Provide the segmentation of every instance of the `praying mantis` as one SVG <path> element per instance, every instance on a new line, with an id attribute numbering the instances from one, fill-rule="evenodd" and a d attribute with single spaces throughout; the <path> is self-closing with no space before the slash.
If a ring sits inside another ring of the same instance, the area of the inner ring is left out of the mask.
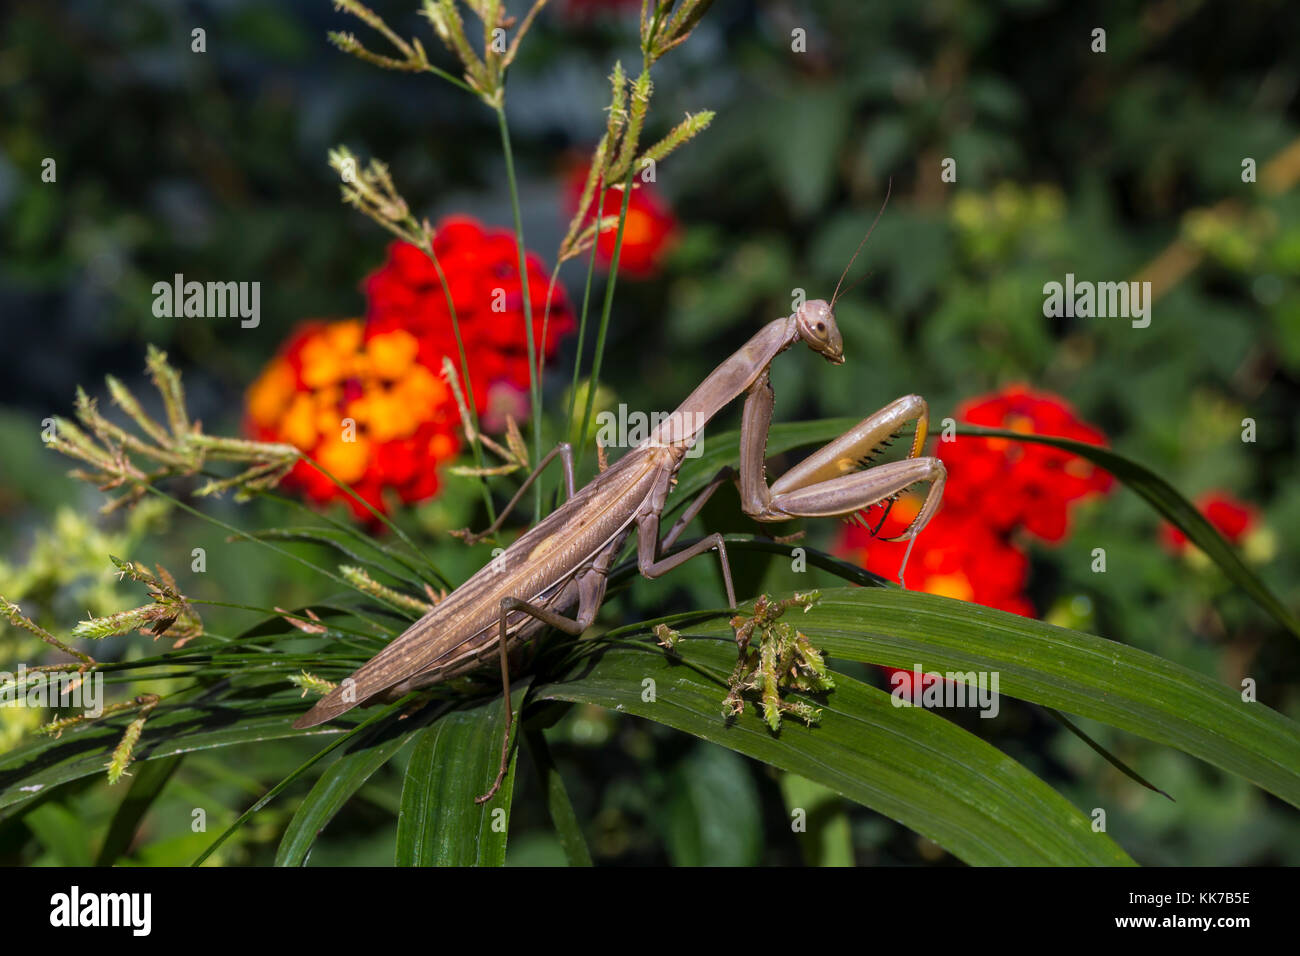
<path id="1" fill-rule="evenodd" d="M 439 603 L 294 723 L 295 729 L 319 725 L 361 704 L 395 701 L 409 693 L 480 669 L 494 658 L 500 661 L 506 716 L 500 768 L 490 789 L 476 800 L 481 804 L 495 795 L 507 771 L 512 719 L 509 684 L 510 657 L 548 626 L 578 637 L 593 623 L 604 598 L 609 571 L 633 530 L 637 535 L 637 566 L 643 576 L 654 579 L 709 551 L 717 552 L 729 607 L 737 607 L 724 537 L 716 532 L 675 552 L 670 549 L 718 488 L 733 479 L 738 487 L 743 512 L 759 522 L 780 522 L 799 517 L 848 517 L 879 503 L 890 503 L 915 484 L 930 486 L 918 513 L 895 541 L 913 540 L 939 507 L 946 473 L 939 458 L 921 456 L 928 429 L 928 406 L 919 395 L 903 396 L 871 415 L 768 484 L 765 470 L 766 444 L 775 402 L 768 370 L 777 356 L 800 341 L 835 366 L 845 363 L 842 338 L 832 311 L 838 288 L 831 301 L 807 300 L 789 316 L 771 321 L 711 373 L 649 436 L 579 489 L 575 487 L 571 446 L 562 442 L 542 458 L 495 521 L 483 533 L 464 535 L 470 543 L 494 534 L 530 486 L 557 457 L 562 462 L 567 500 Z M 660 520 L 680 466 L 711 418 L 744 394 L 738 467 L 720 470 L 660 539 Z M 873 453 L 914 422 L 916 431 L 904 459 L 871 466 Z"/>

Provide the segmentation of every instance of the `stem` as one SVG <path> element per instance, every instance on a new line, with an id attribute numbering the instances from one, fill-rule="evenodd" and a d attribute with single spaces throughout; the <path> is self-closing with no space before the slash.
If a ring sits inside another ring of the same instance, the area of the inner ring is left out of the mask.
<path id="1" fill-rule="evenodd" d="M 530 376 L 530 396 L 533 424 L 533 461 L 541 461 L 541 406 L 530 292 L 521 213 L 511 143 L 503 104 L 497 104 L 496 109 L 501 137 L 515 227 L 520 280 L 522 289 Z M 534 524 L 541 519 L 541 495 L 543 482 L 539 479 L 534 486 Z"/>
<path id="2" fill-rule="evenodd" d="M 603 354 L 612 306 L 631 191 L 634 165 L 630 165 L 624 180 L 624 193 L 621 207 L 615 246 L 605 293 L 593 364 L 592 375 L 588 385 L 586 405 L 580 435 L 585 436 L 589 427 L 603 358 Z M 582 465 L 586 446 L 584 441 L 579 445 L 578 470 Z"/>
<path id="3" fill-rule="evenodd" d="M 566 420 L 565 433 L 566 440 L 573 438 L 574 414 L 589 312 L 589 302 L 593 279 L 599 231 L 593 239 L 583 296 L 579 325 L 579 334 Z M 598 225 L 603 211 L 603 200 L 605 191 L 603 187 L 598 191 L 596 207 L 596 220 Z M 585 440 L 585 434 L 576 438 L 580 448 Z"/>
<path id="4" fill-rule="evenodd" d="M 549 324 L 549 317 L 552 305 L 554 290 L 558 281 L 558 274 L 562 263 L 557 262 L 553 270 L 549 280 L 542 322 L 541 345 L 538 356 L 537 371 L 539 391 L 544 383 L 544 372 L 546 356 L 546 350 L 545 346 Z"/>
<path id="5" fill-rule="evenodd" d="M 411 538 L 399 527 L 360 496 L 348 485 L 342 482 L 309 455 L 300 451 L 299 454 L 302 459 L 322 474 L 354 500 L 361 504 L 377 519 L 397 535 L 426 566 L 430 569 L 441 585 L 448 587 L 452 586 L 449 580 L 415 544 Z"/>
<path id="6" fill-rule="evenodd" d="M 221 521 L 185 503 L 150 484 L 143 484 L 145 490 L 170 502 L 176 507 L 200 519 L 216 526 L 242 539 L 250 541 L 321 574 L 344 587 L 370 597 L 368 593 L 352 584 L 341 576 L 300 556 L 261 539 L 239 528 Z M 392 634 L 391 628 L 367 617 L 359 611 L 353 611 L 354 616 L 371 624 L 381 631 Z"/>
<path id="7" fill-rule="evenodd" d="M 457 344 L 462 374 L 465 384 L 474 438 L 470 442 L 477 469 L 484 469 L 483 453 L 478 439 L 481 434 L 473 385 L 470 375 L 458 317 L 446 278 L 434 249 L 432 240 L 422 225 L 416 224 L 425 241 L 419 246 L 435 267 L 452 321 L 454 336 Z M 479 482 L 490 523 L 494 521 L 496 516 L 486 478 L 480 475 Z M 443 584 L 450 586 L 444 579 Z"/>

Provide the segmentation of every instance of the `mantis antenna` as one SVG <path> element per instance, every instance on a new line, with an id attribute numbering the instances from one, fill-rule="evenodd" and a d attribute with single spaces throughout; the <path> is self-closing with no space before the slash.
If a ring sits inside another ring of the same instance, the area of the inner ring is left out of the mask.
<path id="1" fill-rule="evenodd" d="M 866 242 L 870 237 L 884 212 L 892 192 L 892 176 L 887 183 L 886 195 L 872 223 L 842 272 L 831 301 L 832 310 L 839 295 L 843 281 Z M 917 535 L 914 534 L 909 540 L 899 571 L 899 583 L 906 590 L 905 572 Z M 844 292 L 845 294 L 874 273 L 870 271 L 853 282 Z M 887 517 L 888 507 L 873 535 L 877 533 Z"/>
<path id="2" fill-rule="evenodd" d="M 832 310 L 838 297 L 842 283 L 864 245 L 871 235 L 879 221 L 888 202 L 892 191 L 892 177 L 888 180 L 886 195 L 878 212 L 871 225 L 851 257 L 840 277 L 831 301 Z"/>

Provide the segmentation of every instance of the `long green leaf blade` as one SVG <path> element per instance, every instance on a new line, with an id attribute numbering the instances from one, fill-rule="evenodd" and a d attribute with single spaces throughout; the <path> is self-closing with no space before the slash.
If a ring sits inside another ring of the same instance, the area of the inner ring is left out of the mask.
<path id="1" fill-rule="evenodd" d="M 799 629 L 830 656 L 899 668 L 958 673 L 997 672 L 1000 693 L 1096 720 L 1178 749 L 1245 778 L 1294 805 L 1300 807 L 1300 725 L 1262 703 L 1242 701 L 1240 693 L 1190 669 L 1130 646 L 967 602 L 899 589 L 847 588 L 824 591 L 821 602 L 798 618 Z M 685 632 L 732 641 L 732 631 L 724 619 L 691 625 Z"/>
<path id="2" fill-rule="evenodd" d="M 534 697 L 596 704 L 661 723 L 818 782 L 923 834 L 968 863 L 1026 865 L 1127 865 L 1133 861 L 1104 833 L 1093 833 L 1088 819 L 1039 778 L 992 746 L 924 708 L 895 708 L 889 695 L 836 673 L 836 690 L 825 698 L 821 723 L 812 729 L 787 718 L 777 736 L 770 733 L 753 706 L 732 722 L 722 716 L 725 680 L 735 658 L 735 648 L 695 640 L 680 646 L 687 663 L 672 660 L 652 645 L 609 645 L 576 662 L 569 677 L 535 687 Z"/>
<path id="3" fill-rule="evenodd" d="M 395 861 L 397 866 L 503 866 L 518 746 L 512 741 L 509 769 L 498 793 L 482 806 L 473 801 L 489 788 L 497 773 L 505 718 L 499 696 L 446 714 L 416 734 L 415 747 L 407 767 L 399 815 Z M 516 713 L 526 688 L 517 684 L 511 697 Z"/>
<path id="4" fill-rule="evenodd" d="M 525 728 L 524 738 L 538 774 L 546 800 L 549 814 L 569 866 L 592 867 L 592 858 L 560 771 L 554 760 L 542 728 Z"/>
<path id="5" fill-rule="evenodd" d="M 1300 622 L 1268 588 L 1260 578 L 1245 565 L 1237 551 L 1209 522 L 1191 502 L 1166 481 L 1144 466 L 1110 449 L 1069 439 L 963 425 L 957 428 L 958 434 L 976 437 L 1003 438 L 1045 444 L 1080 455 L 1108 471 L 1142 498 L 1167 520 L 1181 531 L 1221 568 L 1226 576 L 1241 588 L 1295 636 L 1300 637 Z"/>
<path id="6" fill-rule="evenodd" d="M 308 855 L 318 836 L 343 806 L 366 782 L 377 771 L 400 751 L 412 738 L 407 728 L 386 728 L 390 735 L 379 741 L 368 739 L 347 752 L 325 769 L 297 809 L 279 843 L 275 862 L 277 866 L 300 866 L 305 864 Z"/>
<path id="7" fill-rule="evenodd" d="M 115 813 L 95 862 L 95 866 L 110 866 L 129 849 L 132 840 L 145 814 L 158 797 L 183 759 L 183 755 L 179 755 L 142 762 L 134 772 L 130 787 Z"/>

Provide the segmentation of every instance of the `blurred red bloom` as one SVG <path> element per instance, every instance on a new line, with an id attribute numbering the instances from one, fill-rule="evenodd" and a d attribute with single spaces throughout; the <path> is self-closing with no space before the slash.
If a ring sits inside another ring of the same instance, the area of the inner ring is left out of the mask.
<path id="1" fill-rule="evenodd" d="M 658 273 L 663 259 L 675 244 L 677 236 L 677 221 L 670 208 L 649 185 L 641 183 L 634 178 L 632 192 L 629 199 L 619 263 L 619 274 L 631 278 L 648 278 Z M 605 264 L 611 263 L 617 240 L 617 229 L 608 229 L 597 236 L 597 258 Z M 569 182 L 568 201 L 571 212 L 576 212 L 588 171 L 587 166 L 576 170 Z M 601 215 L 617 220 L 622 210 L 623 194 L 621 190 L 612 188 L 605 191 Z M 584 227 L 595 220 L 594 208 L 588 212 Z"/>
<path id="2" fill-rule="evenodd" d="M 1022 550 L 987 523 L 979 513 L 963 511 L 944 505 L 916 540 L 905 573 L 908 588 L 963 600 L 1032 617 L 1035 609 L 1023 593 L 1028 573 L 1028 559 Z M 919 495 L 909 495 L 899 500 L 891 509 L 877 538 L 862 524 L 846 525 L 835 552 L 884 578 L 897 578 L 908 543 L 881 540 L 902 533 L 915 516 L 922 500 Z M 879 511 L 872 516 L 879 521 Z"/>
<path id="3" fill-rule="evenodd" d="M 1016 537 L 1022 530 L 1049 542 L 1058 542 L 1068 534 L 1070 509 L 1076 501 L 1111 489 L 1113 477 L 1078 456 L 1049 447 L 1002 439 L 960 437 L 937 445 L 949 473 L 941 508 L 914 542 L 905 577 L 910 588 L 1033 617 L 1036 612 L 1025 591 L 1029 569 L 1028 555 Z M 1103 433 L 1081 421 L 1067 403 L 1053 395 L 1015 384 L 995 394 L 976 398 L 960 405 L 956 418 L 969 423 L 1032 434 L 1054 435 L 1097 444 L 1105 443 Z M 897 578 L 908 544 L 882 540 L 903 533 L 919 510 L 922 496 L 909 493 L 894 504 L 875 537 L 867 527 L 849 524 L 837 543 L 835 552 L 886 578 Z M 882 518 L 881 506 L 875 506 L 863 518 L 873 528 Z"/>
<path id="4" fill-rule="evenodd" d="M 381 512 L 385 510 L 384 489 L 392 490 L 404 503 L 431 497 L 438 489 L 437 465 L 454 457 L 459 447 L 455 430 L 458 414 L 450 388 L 441 378 L 416 360 L 418 345 L 412 333 L 398 329 L 364 338 L 362 321 L 308 322 L 298 327 L 246 392 L 246 431 L 258 440 L 286 442 L 301 449 Z M 300 461 L 285 481 L 300 486 L 314 502 L 346 501 L 359 518 L 370 518 L 370 513 L 312 465 Z"/>
<path id="5" fill-rule="evenodd" d="M 490 387 L 501 381 L 525 390 L 529 383 L 523 290 L 519 275 L 517 246 L 513 234 L 503 229 L 486 229 L 472 217 L 452 216 L 439 222 L 432 246 L 446 278 L 464 344 L 478 412 L 486 410 Z M 366 338 L 401 329 L 413 334 L 418 342 L 418 362 L 440 375 L 444 355 L 460 370 L 459 353 L 447 297 L 433 262 L 417 247 L 400 241 L 390 244 L 388 260 L 364 281 L 368 304 Z M 539 352 L 551 358 L 561 337 L 573 329 L 574 321 L 563 287 L 556 285 L 546 319 L 546 303 L 549 278 L 539 258 L 530 253 L 526 260 L 535 342 Z"/>
<path id="6" fill-rule="evenodd" d="M 1006 533 L 1019 526 L 1046 542 L 1061 542 L 1068 534 L 1070 505 L 1077 500 L 1110 490 L 1114 477 L 1080 456 L 1045 445 L 1006 440 L 958 436 L 955 440 L 940 443 L 938 452 L 952 477 L 945 494 L 945 506 L 962 511 L 979 511 L 992 528 Z M 1013 385 L 991 396 L 971 400 L 958 407 L 956 418 L 972 424 L 1026 433 L 1068 438 L 1091 444 L 1105 445 L 1104 434 L 1080 420 L 1068 403 L 1049 393 L 1036 392 L 1024 385 Z"/>
<path id="7" fill-rule="evenodd" d="M 1225 491 L 1213 490 L 1200 495 L 1195 502 L 1198 509 L 1215 528 L 1234 546 L 1240 546 L 1243 540 L 1258 525 L 1258 510 L 1253 506 L 1240 501 Z M 1174 554 L 1183 554 L 1191 544 L 1182 531 L 1167 523 L 1162 523 L 1160 536 L 1162 544 Z"/>

